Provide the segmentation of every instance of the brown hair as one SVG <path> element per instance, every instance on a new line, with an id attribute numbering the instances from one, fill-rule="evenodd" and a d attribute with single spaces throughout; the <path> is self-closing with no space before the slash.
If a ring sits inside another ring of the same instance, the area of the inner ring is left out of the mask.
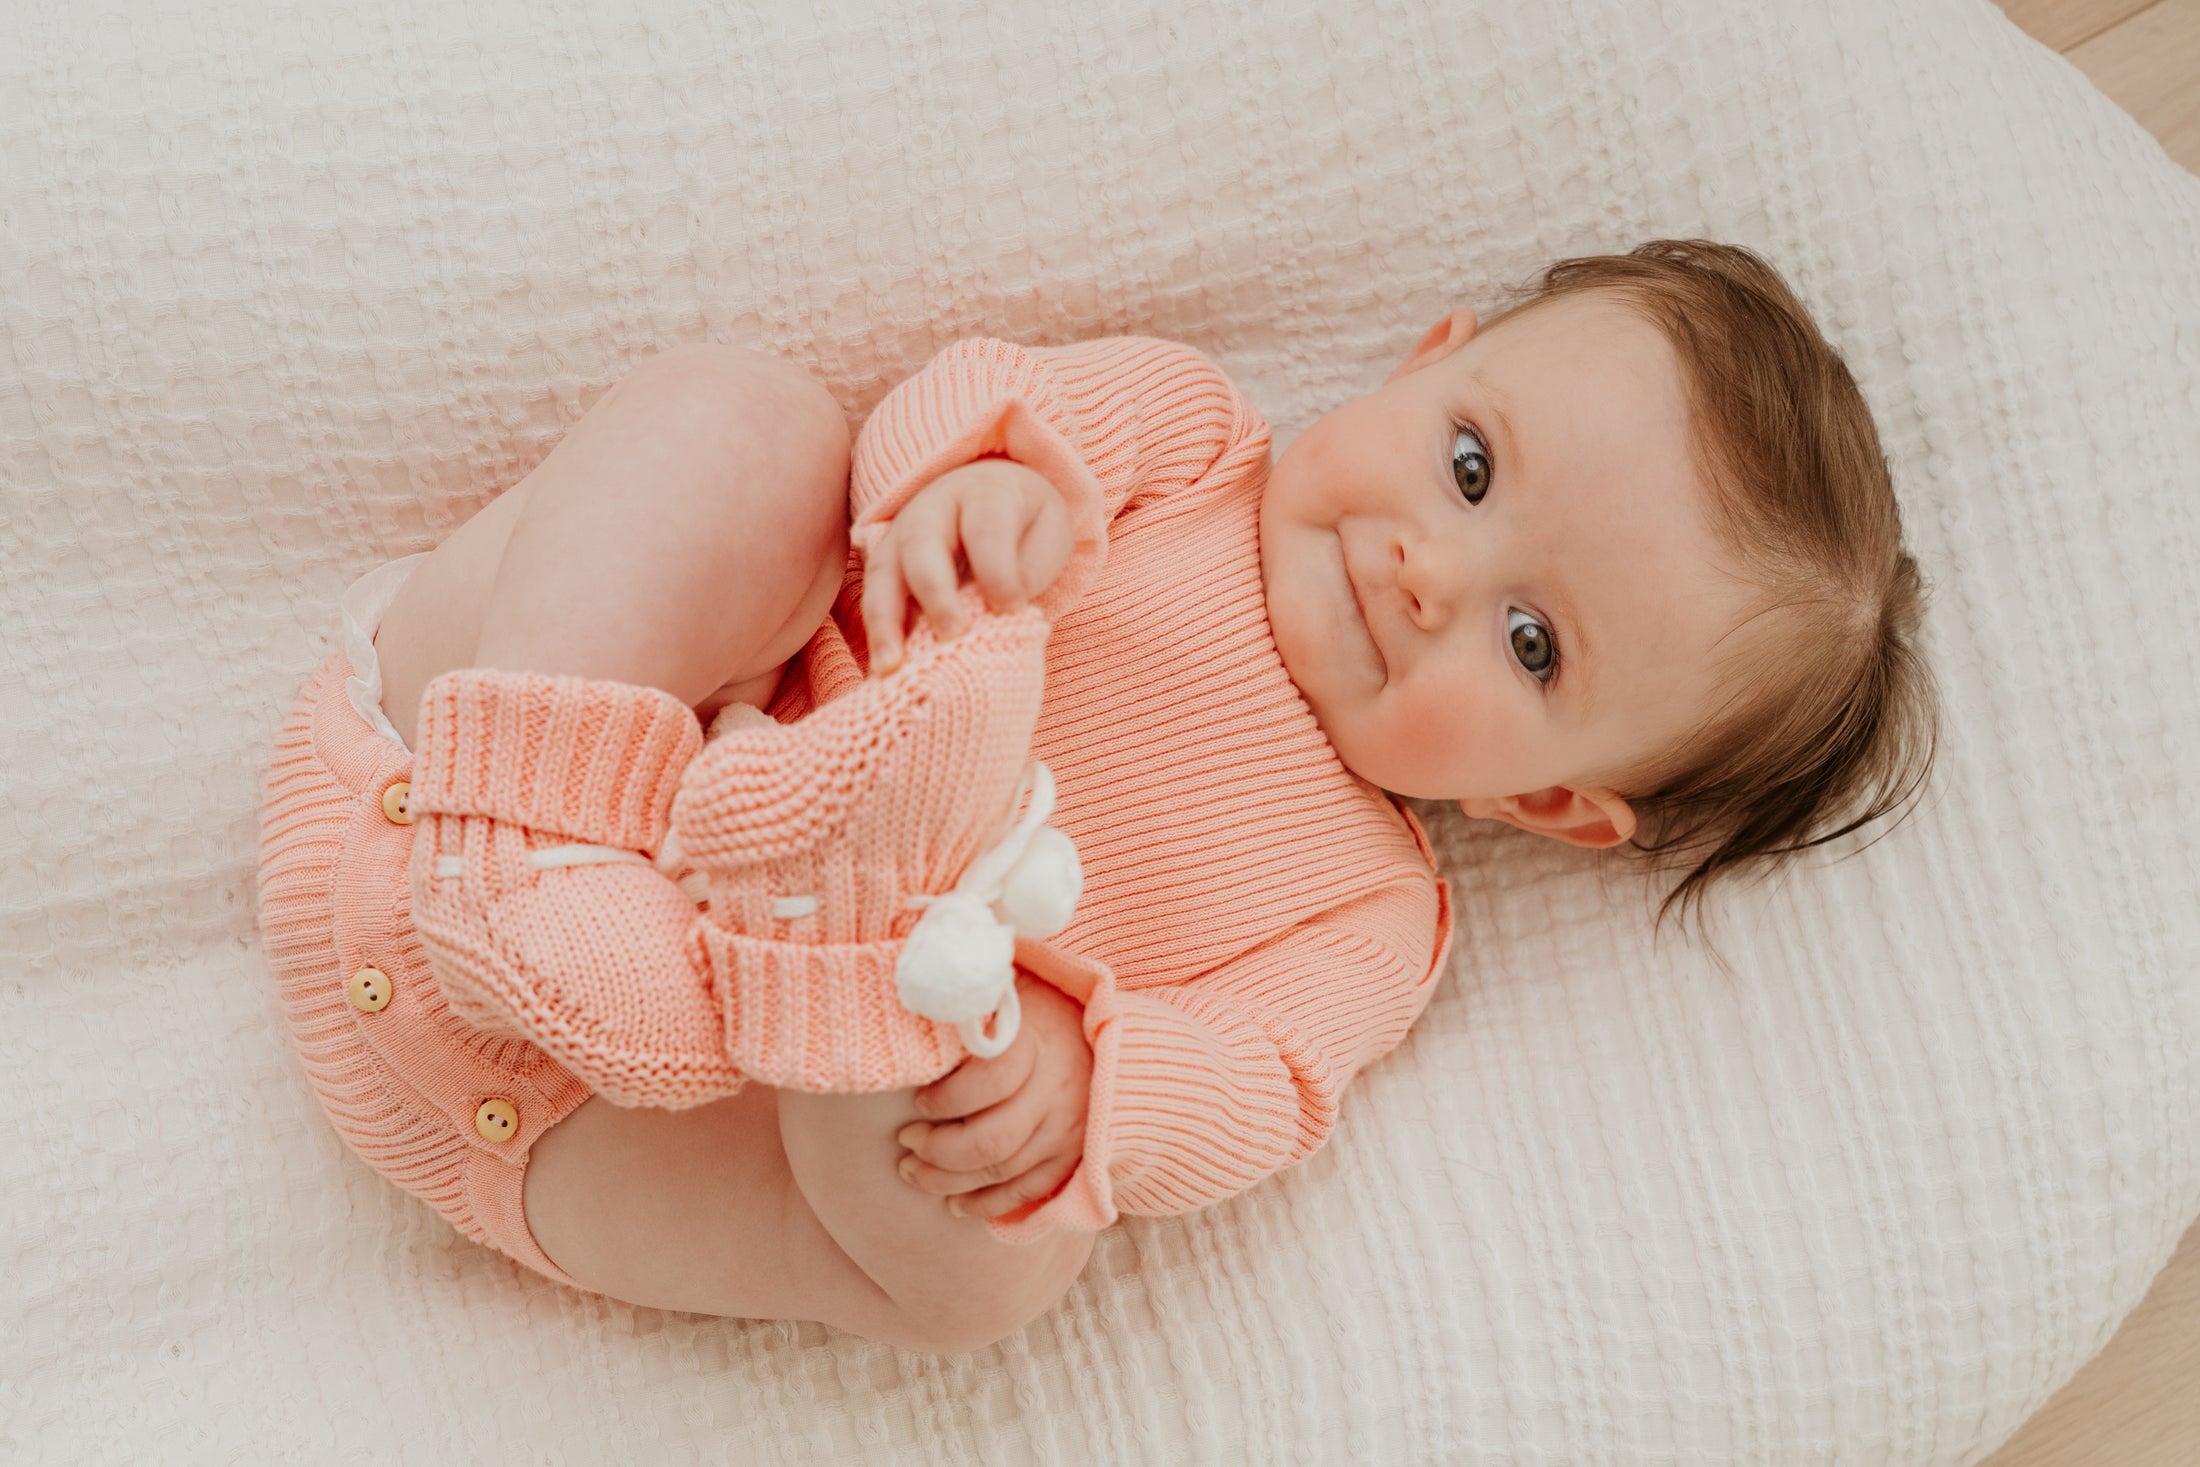
<path id="1" fill-rule="evenodd" d="M 1671 750 L 1612 781 L 1658 829 L 1655 841 L 1630 843 L 1663 866 L 1695 863 L 1659 906 L 1657 925 L 1678 902 L 1685 917 L 1717 878 L 1744 870 L 1761 877 L 1785 858 L 1840 837 L 1892 812 L 1898 825 L 1922 791 L 1937 749 L 1937 692 L 1916 644 L 1926 591 L 1915 559 L 1905 551 L 1891 479 L 1868 407 L 1845 364 L 1771 265 L 1747 249 L 1701 240 L 1657 240 L 1624 254 L 1573 258 L 1551 265 L 1486 325 L 1565 294 L 1608 291 L 1664 333 L 1683 367 L 1699 469 L 1714 487 L 1713 522 L 1723 540 L 1759 582 L 1778 634 L 1756 638 L 1728 670 L 1729 696 Z"/>

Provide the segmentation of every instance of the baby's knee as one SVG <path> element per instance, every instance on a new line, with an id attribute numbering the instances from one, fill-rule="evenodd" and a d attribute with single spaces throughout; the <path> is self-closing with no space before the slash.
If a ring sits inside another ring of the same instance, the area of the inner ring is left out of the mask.
<path id="1" fill-rule="evenodd" d="M 650 378 L 655 389 L 685 396 L 701 417 L 781 442 L 807 459 L 837 466 L 843 485 L 853 440 L 846 413 L 826 387 L 801 365 L 761 351 L 719 343 L 688 343 L 670 349 L 640 363 L 630 376 Z"/>
<path id="2" fill-rule="evenodd" d="M 729 468 L 729 482 L 768 487 L 782 535 L 807 545 L 822 556 L 845 537 L 852 436 L 847 416 L 834 396 L 800 364 L 764 352 L 719 343 L 686 343 L 638 363 L 620 385 L 623 390 L 645 394 L 687 433 L 701 437 L 700 448 Z"/>
<path id="3" fill-rule="evenodd" d="M 1097 1233 L 1079 1232 L 1059 1234 L 1029 1245 L 1015 1245 L 1014 1252 L 1030 1254 L 1027 1271 L 1010 1281 L 994 1298 L 976 1297 L 959 1317 L 949 1311 L 931 1321 L 925 1348 L 956 1355 L 986 1348 L 1018 1333 L 1056 1309 L 1080 1276 L 1096 1244 Z"/>

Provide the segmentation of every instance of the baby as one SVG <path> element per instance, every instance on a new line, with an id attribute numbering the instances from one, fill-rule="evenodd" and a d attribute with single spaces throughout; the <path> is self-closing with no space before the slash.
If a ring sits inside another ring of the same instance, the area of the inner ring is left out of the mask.
<path id="1" fill-rule="evenodd" d="M 1188 1212 L 1243 1190 L 1323 1145 L 1352 1076 L 1395 1046 L 1430 1000 L 1450 942 L 1450 898 L 1404 797 L 1457 800 L 1466 812 L 1571 843 L 1695 859 L 1662 908 L 1898 809 L 1932 761 L 1933 689 L 1913 646 L 1922 594 L 1868 412 L 1848 373 L 1768 265 L 1732 246 L 1665 241 L 1557 265 L 1491 323 L 1460 309 L 1436 324 L 1378 390 L 1320 418 L 1271 465 L 1267 425 L 1221 371 L 1190 347 L 1130 336 L 1049 348 L 966 340 L 885 397 L 852 444 L 836 402 L 796 368 L 728 348 L 679 348 L 637 366 L 528 475 L 433 551 L 370 571 L 344 597 L 346 644 L 306 686 L 277 745 L 263 815 L 262 930 L 314 1088 L 349 1144 L 463 1231 L 562 1283 L 644 1305 L 742 1317 L 818 1320 L 911 1348 L 964 1351 L 1001 1338 L 1054 1307 L 1115 1217 Z"/>

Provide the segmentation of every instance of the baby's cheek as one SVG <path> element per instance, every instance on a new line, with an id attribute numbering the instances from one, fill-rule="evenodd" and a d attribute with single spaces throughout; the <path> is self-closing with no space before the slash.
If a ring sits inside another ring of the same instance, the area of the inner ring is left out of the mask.
<path id="1" fill-rule="evenodd" d="M 1329 475 L 1329 440 L 1319 421 L 1302 432 L 1293 442 L 1289 451 L 1291 456 L 1291 473 L 1296 484 L 1318 483 Z"/>
<path id="2" fill-rule="evenodd" d="M 1383 709 L 1384 717 L 1369 741 L 1390 777 L 1386 779 L 1355 769 L 1388 790 L 1418 798 L 1450 799 L 1519 792 L 1498 786 L 1518 779 L 1523 737 L 1487 700 L 1471 696 L 1471 690 L 1454 684 L 1438 688 L 1417 689 Z"/>

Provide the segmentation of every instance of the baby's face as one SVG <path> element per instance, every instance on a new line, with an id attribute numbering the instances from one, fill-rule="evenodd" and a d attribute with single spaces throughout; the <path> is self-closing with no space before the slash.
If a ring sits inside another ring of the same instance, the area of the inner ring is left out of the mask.
<path id="1" fill-rule="evenodd" d="M 1673 745 L 1712 705 L 1720 690 L 1713 654 L 1749 616 L 1757 600 L 1710 527 L 1708 490 L 1691 455 L 1681 366 L 1661 331 L 1611 298 L 1588 292 L 1550 300 L 1477 335 L 1471 311 L 1439 323 L 1381 389 L 1329 412 L 1294 440 L 1272 468 L 1261 512 L 1261 548 L 1267 611 L 1286 667 L 1346 766 L 1382 788 L 1410 797 L 1459 799 L 1468 811 L 1585 845 L 1612 845 L 1633 833 L 1634 815 L 1608 780 Z"/>

